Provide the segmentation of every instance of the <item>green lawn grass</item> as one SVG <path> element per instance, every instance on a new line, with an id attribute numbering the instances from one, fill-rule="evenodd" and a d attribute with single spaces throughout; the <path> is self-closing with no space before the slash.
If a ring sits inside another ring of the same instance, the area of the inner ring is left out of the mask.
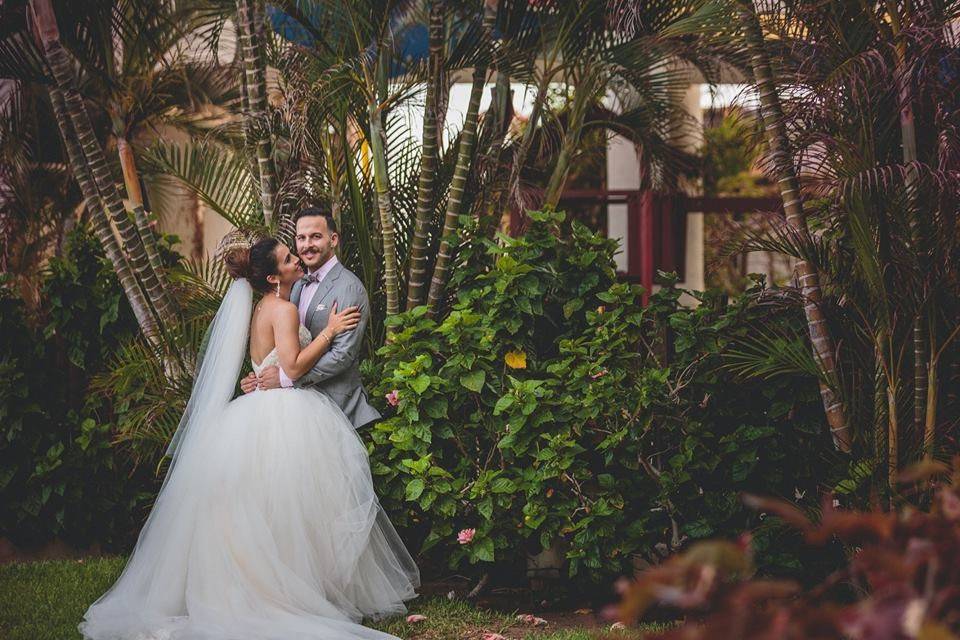
<path id="1" fill-rule="evenodd" d="M 82 561 L 70 560 L 17 563 L 0 566 L 0 637 L 4 640 L 79 640 L 77 625 L 87 607 L 111 585 L 123 568 L 125 558 L 90 558 Z M 643 637 L 642 631 L 617 632 L 604 636 L 602 630 L 579 628 L 532 630 L 519 624 L 514 615 L 481 610 L 465 602 L 434 598 L 412 601 L 411 612 L 425 615 L 427 620 L 411 625 L 402 616 L 370 625 L 407 640 L 479 640 L 484 632 L 498 632 L 511 639 L 534 640 L 593 640 L 603 637 L 631 640 L 638 640 Z"/>

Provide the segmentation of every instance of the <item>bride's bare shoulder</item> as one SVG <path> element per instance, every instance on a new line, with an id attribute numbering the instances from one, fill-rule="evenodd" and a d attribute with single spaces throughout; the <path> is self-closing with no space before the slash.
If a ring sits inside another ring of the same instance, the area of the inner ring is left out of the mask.
<path id="1" fill-rule="evenodd" d="M 263 301 L 262 306 L 262 310 L 269 319 L 271 324 L 275 326 L 285 326 L 291 324 L 299 324 L 299 316 L 297 306 L 287 300 L 280 298 L 271 298 Z"/>
<path id="2" fill-rule="evenodd" d="M 285 299 L 271 296 L 269 297 L 265 297 L 261 303 L 261 307 L 266 311 L 272 314 L 287 315 L 292 312 L 292 313 L 296 314 L 298 310 L 296 305 Z"/>

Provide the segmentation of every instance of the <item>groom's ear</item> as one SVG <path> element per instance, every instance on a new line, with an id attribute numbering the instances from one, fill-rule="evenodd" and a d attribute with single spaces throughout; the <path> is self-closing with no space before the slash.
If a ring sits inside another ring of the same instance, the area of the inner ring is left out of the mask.
<path id="1" fill-rule="evenodd" d="M 331 246 L 335 248 L 339 245 L 339 233 L 334 231 L 331 235 Z"/>

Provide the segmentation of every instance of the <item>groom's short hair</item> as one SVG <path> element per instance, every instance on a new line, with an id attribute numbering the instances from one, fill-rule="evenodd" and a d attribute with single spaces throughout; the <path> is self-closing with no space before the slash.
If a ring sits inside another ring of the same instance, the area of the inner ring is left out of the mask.
<path id="1" fill-rule="evenodd" d="M 331 212 L 329 210 L 318 207 L 308 207 L 301 210 L 295 215 L 294 220 L 295 227 L 301 218 L 310 217 L 322 217 L 326 219 L 327 226 L 330 233 L 338 233 L 337 223 Z"/>

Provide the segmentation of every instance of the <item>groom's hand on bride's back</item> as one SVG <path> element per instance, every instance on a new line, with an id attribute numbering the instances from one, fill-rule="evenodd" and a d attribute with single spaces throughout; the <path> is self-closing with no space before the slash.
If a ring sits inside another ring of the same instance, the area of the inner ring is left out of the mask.
<path id="1" fill-rule="evenodd" d="M 251 372 L 239 382 L 243 393 L 248 394 L 258 389 L 275 389 L 280 388 L 281 384 L 279 374 L 279 370 L 277 366 L 267 366 L 261 373 L 259 377 L 253 372 Z"/>

